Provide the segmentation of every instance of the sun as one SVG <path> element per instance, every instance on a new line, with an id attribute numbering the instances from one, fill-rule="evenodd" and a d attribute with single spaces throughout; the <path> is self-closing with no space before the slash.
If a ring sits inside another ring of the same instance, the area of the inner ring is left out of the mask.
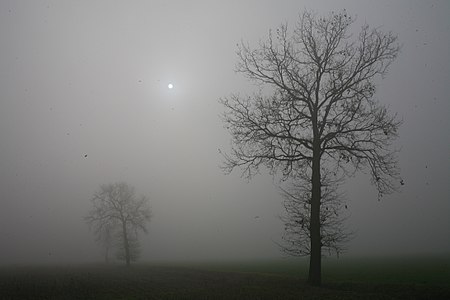
<path id="1" fill-rule="evenodd" d="M 173 89 L 174 85 L 171 83 L 169 83 L 168 86 L 169 89 Z"/>

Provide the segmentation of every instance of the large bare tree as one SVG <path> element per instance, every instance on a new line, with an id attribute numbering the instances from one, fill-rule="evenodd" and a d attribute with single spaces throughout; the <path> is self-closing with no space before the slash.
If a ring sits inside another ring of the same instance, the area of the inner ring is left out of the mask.
<path id="1" fill-rule="evenodd" d="M 284 203 L 285 213 L 280 217 L 284 224 L 284 228 L 283 243 L 279 244 L 282 251 L 291 256 L 309 256 L 311 253 L 311 237 L 310 233 L 311 219 L 311 182 L 309 174 L 299 174 L 290 180 L 286 187 L 281 188 L 284 199 Z M 346 244 L 355 234 L 346 227 L 345 222 L 349 214 L 344 213 L 348 208 L 345 200 L 344 193 L 339 190 L 339 185 L 343 182 L 343 178 L 336 179 L 333 174 L 324 170 L 321 174 L 321 199 L 320 222 L 320 234 L 322 250 L 329 255 L 334 254 L 338 256 L 347 249 Z"/>
<path id="2" fill-rule="evenodd" d="M 108 248 L 111 244 L 111 237 L 117 237 L 118 256 L 124 259 L 128 267 L 132 260 L 137 259 L 138 251 L 137 253 L 138 245 L 137 234 L 139 230 L 147 232 L 146 226 L 151 217 L 151 210 L 150 210 L 147 197 L 143 196 L 139 198 L 136 196 L 134 188 L 125 183 L 118 183 L 101 185 L 99 190 L 94 195 L 91 200 L 92 204 L 92 209 L 85 218 L 86 222 L 93 228 L 98 240 L 103 241 L 108 240 Z"/>
<path id="3" fill-rule="evenodd" d="M 251 177 L 263 167 L 286 178 L 294 178 L 300 174 L 306 174 L 311 182 L 310 201 L 310 264 L 308 282 L 313 285 L 321 285 L 321 251 L 323 244 L 321 237 L 322 181 L 321 173 L 324 169 L 339 178 L 364 169 L 369 171 L 380 197 L 395 190 L 400 179 L 397 167 L 396 152 L 391 148 L 401 122 L 393 115 L 375 98 L 376 80 L 386 74 L 388 68 L 399 52 L 397 38 L 394 34 L 364 25 L 356 35 L 350 31 L 356 19 L 344 11 L 322 17 L 308 11 L 301 14 L 293 31 L 289 30 L 287 25 L 280 26 L 275 33 L 270 32 L 267 39 L 254 48 L 243 42 L 239 45 L 237 71 L 262 87 L 257 93 L 244 97 L 234 94 L 220 100 L 225 108 L 223 119 L 232 137 L 232 150 L 225 154 L 225 170 L 230 172 L 237 167 L 241 168 L 244 176 Z"/>

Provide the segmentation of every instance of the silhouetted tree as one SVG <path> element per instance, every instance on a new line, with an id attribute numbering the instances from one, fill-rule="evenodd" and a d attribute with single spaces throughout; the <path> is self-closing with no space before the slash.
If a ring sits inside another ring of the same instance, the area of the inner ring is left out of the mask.
<path id="1" fill-rule="evenodd" d="M 96 192 L 91 200 L 93 207 L 85 219 L 90 226 L 104 238 L 117 237 L 118 253 L 123 252 L 123 256 L 127 266 L 130 265 L 130 261 L 137 259 L 136 252 L 138 242 L 137 235 L 139 230 L 147 232 L 146 226 L 151 217 L 151 211 L 148 205 L 148 199 L 144 196 L 137 198 L 133 187 L 131 187 L 126 183 L 115 183 L 115 184 L 100 185 L 100 190 Z"/>
<path id="2" fill-rule="evenodd" d="M 263 166 L 274 174 L 282 174 L 282 179 L 295 178 L 300 174 L 307 174 L 310 182 L 310 264 L 308 282 L 312 285 L 321 285 L 321 251 L 324 242 L 321 238 L 322 182 L 321 170 L 326 169 L 338 178 L 363 169 L 369 169 L 373 183 L 381 196 L 394 190 L 399 179 L 395 151 L 390 149 L 401 122 L 374 98 L 376 79 L 385 75 L 389 66 L 400 51 L 396 36 L 364 25 L 358 35 L 352 35 L 349 30 L 355 19 L 344 11 L 321 17 L 309 12 L 302 13 L 294 31 L 289 31 L 287 25 L 282 25 L 255 49 L 244 43 L 238 44 L 238 58 L 237 71 L 261 86 L 260 91 L 246 98 L 235 94 L 220 100 L 225 108 L 223 119 L 232 137 L 232 148 L 230 153 L 224 154 L 225 162 L 224 169 L 229 173 L 236 167 L 241 167 L 244 176 L 251 178 Z"/>
<path id="3" fill-rule="evenodd" d="M 284 243 L 279 245 L 283 252 L 292 256 L 309 256 L 311 253 L 311 238 L 310 234 L 311 222 L 311 182 L 309 174 L 299 174 L 294 178 L 290 179 L 289 188 L 282 188 L 282 193 L 284 197 L 284 202 L 285 214 L 280 217 L 284 224 L 285 232 L 283 236 Z M 348 216 L 343 214 L 344 209 L 347 209 L 343 193 L 337 191 L 343 178 L 336 179 L 324 170 L 321 174 L 321 194 L 320 227 L 320 234 L 322 249 L 329 254 L 335 253 L 338 257 L 346 248 L 346 243 L 352 238 L 353 233 L 346 228 L 344 222 Z"/>

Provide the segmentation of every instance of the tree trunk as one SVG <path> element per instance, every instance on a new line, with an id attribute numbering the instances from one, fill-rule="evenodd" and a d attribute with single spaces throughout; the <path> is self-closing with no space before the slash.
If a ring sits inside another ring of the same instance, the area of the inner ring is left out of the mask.
<path id="1" fill-rule="evenodd" d="M 320 161 L 320 144 L 316 143 L 313 147 L 312 177 L 311 213 L 310 218 L 310 237 L 311 247 L 309 271 L 308 284 L 315 286 L 321 286 L 321 245 L 320 222 L 321 188 Z"/>
<path id="2" fill-rule="evenodd" d="M 125 256 L 126 266 L 130 266 L 130 255 L 129 242 L 127 234 L 126 224 L 124 222 L 122 225 L 123 229 L 123 233 L 124 245 Z"/>

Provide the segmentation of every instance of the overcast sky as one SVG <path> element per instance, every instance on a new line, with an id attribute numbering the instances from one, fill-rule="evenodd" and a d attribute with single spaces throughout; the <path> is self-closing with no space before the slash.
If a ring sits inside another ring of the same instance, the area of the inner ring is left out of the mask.
<path id="1" fill-rule="evenodd" d="M 304 9 L 314 10 L 321 14 L 344 8 L 358 19 L 355 30 L 364 22 L 398 34 L 403 49 L 385 79 L 379 82 L 376 97 L 404 120 L 397 143 L 402 176 L 405 182 L 401 192 L 377 201 L 377 194 L 366 175 L 360 174 L 346 183 L 350 216 L 348 223 L 358 234 L 349 245 L 349 254 L 450 253 L 450 58 L 450 1 L 48 1 L 0 1 L 0 2 L 0 263 L 23 262 L 69 262 L 101 259 L 101 253 L 83 219 L 90 207 L 89 199 L 102 183 L 125 181 L 136 187 L 138 193 L 149 196 L 154 216 L 150 224 L 148 235 L 142 237 L 145 260 L 214 259 L 276 257 L 282 256 L 274 241 L 279 241 L 284 228 L 278 216 L 283 213 L 279 191 L 269 175 L 263 174 L 248 183 L 236 172 L 226 176 L 218 169 L 223 159 L 217 149 L 228 150 L 231 139 L 218 116 L 223 110 L 217 100 L 235 91 L 245 95 L 255 87 L 234 71 L 236 62 L 236 45 L 241 39 L 253 45 L 267 36 L 268 30 L 286 22 L 294 24 Z"/>

